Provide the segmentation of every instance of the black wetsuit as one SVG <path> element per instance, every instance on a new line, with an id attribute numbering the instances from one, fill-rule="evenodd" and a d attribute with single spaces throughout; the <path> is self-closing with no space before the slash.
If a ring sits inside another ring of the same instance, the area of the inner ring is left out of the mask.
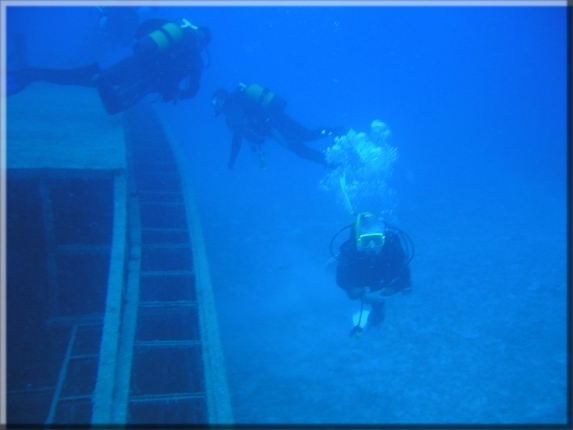
<path id="1" fill-rule="evenodd" d="M 338 286 L 345 290 L 350 299 L 355 300 L 360 298 L 359 291 L 365 287 L 369 287 L 371 291 L 375 291 L 387 288 L 393 292 L 398 292 L 411 287 L 410 271 L 406 254 L 401 245 L 400 239 L 397 233 L 387 230 L 385 243 L 379 253 L 362 252 L 357 250 L 355 238 L 349 239 L 340 246 L 339 262 L 336 274 L 336 281 Z M 372 304 L 372 312 L 369 319 L 369 323 L 374 326 L 380 324 L 384 318 L 384 302 Z"/>
<path id="2" fill-rule="evenodd" d="M 34 81 L 42 81 L 65 85 L 96 87 L 108 114 L 116 114 L 136 104 L 148 94 L 158 93 L 163 101 L 179 100 L 193 97 L 198 93 L 203 66 L 202 56 L 194 35 L 191 31 L 184 30 L 182 40 L 163 52 L 150 50 L 138 49 L 138 42 L 134 46 L 134 54 L 105 69 L 101 69 L 96 63 L 72 69 L 49 69 L 33 67 L 19 71 L 19 77 L 27 84 Z M 138 41 L 170 21 L 161 19 L 150 19 L 140 25 L 135 37 Z M 180 88 L 181 81 L 185 81 L 184 87 Z"/>
<path id="3" fill-rule="evenodd" d="M 259 150 L 266 139 L 271 138 L 301 157 L 322 165 L 327 165 L 323 152 L 307 147 L 304 143 L 319 139 L 327 135 L 322 129 L 310 130 L 295 121 L 280 109 L 266 109 L 260 104 L 248 98 L 240 88 L 229 94 L 222 110 L 226 117 L 226 122 L 232 133 L 232 144 L 228 164 L 229 169 L 233 169 L 243 138 L 251 143 L 253 150 Z"/>

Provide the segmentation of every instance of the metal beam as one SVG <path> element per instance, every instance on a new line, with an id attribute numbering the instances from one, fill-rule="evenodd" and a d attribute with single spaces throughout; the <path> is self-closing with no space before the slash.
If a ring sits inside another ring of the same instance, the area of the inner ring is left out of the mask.
<path id="1" fill-rule="evenodd" d="M 94 403 L 92 417 L 92 424 L 111 424 L 112 416 L 113 393 L 115 381 L 119 331 L 120 328 L 126 247 L 127 211 L 127 185 L 126 174 L 125 170 L 118 170 L 114 180 L 114 217 L 113 224 L 112 245 L 107 286 L 107 296 L 97 377 L 94 395 Z"/>

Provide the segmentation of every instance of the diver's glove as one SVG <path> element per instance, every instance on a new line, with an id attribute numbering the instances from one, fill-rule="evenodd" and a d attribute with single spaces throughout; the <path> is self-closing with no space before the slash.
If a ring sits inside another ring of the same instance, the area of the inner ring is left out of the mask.
<path id="1" fill-rule="evenodd" d="M 360 297 L 363 303 L 371 304 L 384 302 L 386 300 L 385 289 L 380 289 L 372 291 L 369 287 L 365 287 L 362 291 Z"/>

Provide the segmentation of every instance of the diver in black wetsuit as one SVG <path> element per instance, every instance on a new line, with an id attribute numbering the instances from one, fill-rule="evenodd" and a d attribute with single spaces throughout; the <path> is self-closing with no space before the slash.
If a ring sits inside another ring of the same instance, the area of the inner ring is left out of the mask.
<path id="1" fill-rule="evenodd" d="M 162 19 L 148 19 L 140 25 L 135 36 L 137 40 L 133 47 L 134 54 L 103 70 L 95 63 L 72 69 L 52 69 L 29 67 L 16 71 L 8 71 L 8 95 L 19 92 L 32 82 L 41 81 L 64 85 L 76 85 L 96 88 L 107 112 L 111 114 L 117 114 L 135 105 L 148 94 L 158 93 L 162 100 L 175 102 L 193 97 L 197 94 L 204 65 L 201 52 L 211 42 L 210 30 L 206 27 L 192 25 L 185 19 L 175 22 Z"/>
<path id="2" fill-rule="evenodd" d="M 216 115 L 225 114 L 227 124 L 232 133 L 232 143 L 230 156 L 228 162 L 229 169 L 233 169 L 244 138 L 251 144 L 251 149 L 258 152 L 261 164 L 264 168 L 266 163 L 262 149 L 262 145 L 266 139 L 271 138 L 300 157 L 325 166 L 330 167 L 325 159 L 324 153 L 308 147 L 304 143 L 336 134 L 342 134 L 342 127 L 321 128 L 311 131 L 295 121 L 284 112 L 286 101 L 270 91 L 269 89 L 256 84 L 246 85 L 241 83 L 232 93 L 220 88 L 213 94 L 212 103 Z"/>
<path id="3" fill-rule="evenodd" d="M 367 327 L 377 327 L 383 322 L 385 314 L 384 310 L 385 301 L 388 297 L 400 292 L 407 294 L 412 291 L 409 263 L 413 257 L 413 246 L 408 236 L 399 229 L 389 226 L 370 212 L 364 212 L 357 215 L 355 223 L 342 229 L 351 228 L 350 238 L 340 246 L 340 253 L 337 257 L 338 264 L 336 275 L 336 284 L 345 291 L 350 299 L 359 300 L 364 304 L 370 304 L 372 308 L 367 321 Z M 362 332 L 360 326 L 356 325 L 349 335 L 358 337 Z M 408 255 L 402 245 L 402 240 L 410 246 Z"/>

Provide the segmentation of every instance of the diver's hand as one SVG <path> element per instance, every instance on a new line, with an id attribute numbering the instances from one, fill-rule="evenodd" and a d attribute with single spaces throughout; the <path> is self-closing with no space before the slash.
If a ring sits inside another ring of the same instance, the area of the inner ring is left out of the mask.
<path id="1" fill-rule="evenodd" d="M 363 303 L 371 304 L 384 302 L 386 298 L 385 291 L 384 289 L 372 291 L 369 287 L 364 287 L 361 294 L 361 299 Z"/>

